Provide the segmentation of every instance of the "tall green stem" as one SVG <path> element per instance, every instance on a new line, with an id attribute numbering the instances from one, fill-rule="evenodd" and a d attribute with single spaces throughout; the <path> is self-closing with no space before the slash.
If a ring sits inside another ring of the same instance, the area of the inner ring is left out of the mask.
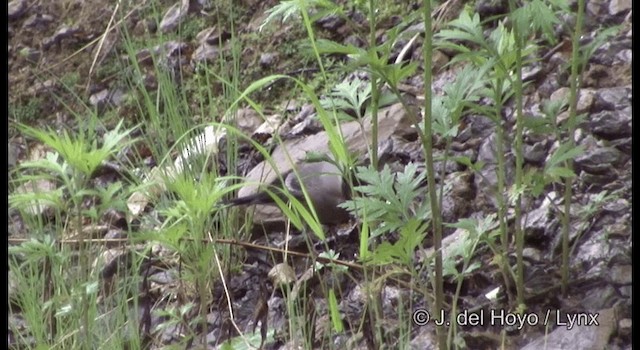
<path id="1" fill-rule="evenodd" d="M 432 42 L 432 34 L 431 4 L 430 0 L 423 0 L 423 20 L 425 28 L 425 37 L 423 46 L 425 99 L 424 118 L 424 139 L 424 147 L 428 185 L 429 199 L 431 208 L 434 237 L 435 265 L 435 269 L 432 282 L 435 293 L 435 304 L 432 310 L 435 314 L 440 315 L 443 308 L 443 265 L 441 247 L 442 249 L 442 225 L 441 216 L 438 203 L 435 182 L 435 172 L 433 164 L 432 131 L 432 93 L 431 89 L 432 75 L 432 55 L 433 51 Z M 436 327 L 436 331 L 439 348 L 443 350 L 447 349 L 446 338 L 446 333 L 444 327 Z M 440 319 L 441 322 L 445 320 Z"/>
<path id="2" fill-rule="evenodd" d="M 574 137 L 576 125 L 577 96 L 579 85 L 579 66 L 586 64 L 580 56 L 579 46 L 584 17 L 583 19 L 585 5 L 583 0 L 578 0 L 578 8 L 576 16 L 576 24 L 572 40 L 572 59 L 570 83 L 571 83 L 569 101 L 569 122 L 568 138 L 569 150 L 575 146 Z M 564 205 L 564 211 L 562 233 L 562 267 L 561 269 L 562 283 L 561 287 L 563 295 L 567 295 L 567 289 L 569 274 L 569 242 L 570 212 L 572 193 L 572 188 L 573 178 L 567 177 L 565 180 Z M 569 169 L 573 169 L 573 162 L 570 158 L 566 163 Z"/>
<path id="3" fill-rule="evenodd" d="M 515 203 L 515 234 L 516 240 L 517 278 L 516 282 L 517 298 L 517 302 L 519 306 L 524 305 L 524 269 L 523 260 L 524 238 L 524 233 L 521 226 L 522 218 L 522 197 L 519 190 L 522 186 L 523 180 L 523 166 L 524 162 L 523 155 L 523 127 L 524 122 L 522 110 L 523 109 L 522 88 L 522 50 L 524 41 L 518 29 L 518 24 L 514 22 L 513 31 L 515 42 L 516 60 L 516 73 L 512 83 L 514 88 L 516 105 L 516 123 L 515 146 L 515 159 L 516 163 L 515 170 L 515 188 L 517 193 L 517 197 Z M 514 0 L 510 0 L 509 3 L 511 14 L 516 10 L 516 5 Z"/>
<path id="4" fill-rule="evenodd" d="M 371 164 L 374 169 L 378 169 L 378 115 L 377 117 L 378 108 L 379 92 L 377 83 L 377 79 L 372 73 L 370 78 L 371 82 L 371 101 L 370 110 L 372 121 L 371 157 Z M 370 32 L 370 40 L 369 49 L 371 50 L 371 54 L 375 55 L 377 60 L 376 37 L 376 20 L 374 0 L 369 0 L 369 10 L 370 14 L 369 18 Z"/>

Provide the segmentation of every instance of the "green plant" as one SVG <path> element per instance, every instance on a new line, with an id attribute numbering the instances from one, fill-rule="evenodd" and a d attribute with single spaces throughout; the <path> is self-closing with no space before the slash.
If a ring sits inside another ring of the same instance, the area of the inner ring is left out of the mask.
<path id="1" fill-rule="evenodd" d="M 575 138 L 574 137 L 576 131 L 578 119 L 577 112 L 578 95 L 581 82 L 580 76 L 596 47 L 601 44 L 606 37 L 613 34 L 615 29 L 605 31 L 599 35 L 592 45 L 589 45 L 581 50 L 580 40 L 582 33 L 585 10 L 585 0 L 579 0 L 576 15 L 576 20 L 575 27 L 572 33 L 572 51 L 570 83 L 569 108 L 569 118 L 567 122 L 568 133 L 566 141 L 566 148 L 569 152 L 574 149 Z M 568 290 L 570 261 L 569 260 L 570 251 L 569 244 L 569 234 L 571 221 L 570 214 L 572 191 L 572 187 L 574 176 L 567 176 L 564 180 L 564 214 L 562 217 L 562 264 L 561 268 L 562 280 L 562 293 L 566 296 Z M 565 166 L 571 170 L 573 167 L 573 162 L 571 158 L 565 160 Z"/>
<path id="2" fill-rule="evenodd" d="M 478 247 L 482 243 L 487 243 L 491 246 L 499 232 L 494 230 L 496 226 L 496 214 L 491 214 L 482 219 L 461 219 L 456 223 L 450 224 L 446 224 L 446 226 L 463 230 L 462 237 L 447 248 L 448 253 L 446 259 L 444 259 L 443 271 L 445 276 L 453 276 L 456 283 L 456 289 L 452 301 L 450 313 L 450 321 L 451 326 L 449 329 L 447 343 L 456 345 L 456 347 L 465 347 L 464 340 L 457 335 L 457 323 L 456 318 L 458 314 L 458 302 L 463 281 L 466 277 L 470 275 L 476 270 L 480 268 L 480 263 L 473 259 Z M 463 261 L 460 270 L 455 267 L 460 259 Z"/>
<path id="3" fill-rule="evenodd" d="M 521 70 L 523 58 L 531 57 L 537 48 L 531 43 L 525 47 L 519 32 L 505 28 L 501 23 L 485 38 L 478 14 L 472 16 L 464 10 L 457 19 L 449 23 L 449 26 L 437 34 L 437 47 L 452 49 L 459 52 L 451 62 L 468 61 L 475 65 L 481 74 L 487 74 L 484 83 L 486 88 L 478 89 L 478 96 L 482 96 L 492 101 L 492 106 L 486 106 L 470 101 L 466 105 L 473 110 L 490 118 L 496 124 L 496 142 L 497 176 L 496 196 L 502 244 L 501 255 L 507 254 L 509 239 L 507 235 L 506 214 L 507 206 L 512 203 L 506 202 L 504 197 L 506 185 L 505 131 L 502 125 L 501 110 L 510 99 L 515 97 L 517 106 L 516 138 L 516 188 L 522 188 L 522 143 L 523 123 L 521 115 L 521 99 L 522 93 Z M 520 227 L 520 205 L 516 203 L 516 238 L 518 251 L 522 250 L 522 233 Z M 503 263 L 502 269 L 505 283 L 508 287 L 511 281 L 516 279 L 511 276 L 504 259 L 500 259 Z M 518 292 L 518 303 L 522 305 L 522 279 L 518 278 L 517 288 Z M 519 12 L 513 15 L 522 22 L 522 14 Z M 515 202 L 520 203 L 520 196 L 515 196 Z M 547 28 L 543 22 L 540 27 Z"/>
<path id="4" fill-rule="evenodd" d="M 410 164 L 405 167 L 404 172 L 394 175 L 387 164 L 381 171 L 370 167 L 358 167 L 356 173 L 357 178 L 364 184 L 353 188 L 360 195 L 345 203 L 343 207 L 353 212 L 358 217 L 365 217 L 372 227 L 376 227 L 371 234 L 371 239 L 381 235 L 394 232 L 413 221 L 423 222 L 429 219 L 429 208 L 421 197 L 420 187 L 425 177 L 425 173 L 418 173 L 416 164 Z M 418 232 L 417 236 L 422 236 Z"/>
<path id="5" fill-rule="evenodd" d="M 62 85 L 70 89 L 74 88 L 80 81 L 80 74 L 76 71 L 67 74 L 61 77 L 60 81 Z"/>
<path id="6" fill-rule="evenodd" d="M 23 211 L 34 206 L 40 201 L 45 200 L 57 209 L 58 213 L 69 212 L 73 219 L 69 223 L 73 228 L 78 229 L 82 226 L 82 219 L 89 213 L 93 218 L 97 215 L 95 211 L 102 211 L 112 204 L 112 197 L 123 187 L 116 183 L 104 189 L 90 189 L 89 184 L 92 175 L 102 163 L 114 155 L 131 141 L 127 139 L 133 129 L 121 130 L 122 123 L 118 124 L 114 129 L 104 134 L 102 145 L 98 145 L 98 138 L 95 132 L 95 118 L 90 118 L 89 128 L 80 130 L 74 137 L 67 131 L 63 131 L 60 136 L 55 130 L 40 130 L 22 124 L 17 127 L 23 134 L 33 137 L 55 151 L 55 153 L 48 153 L 46 157 L 42 159 L 22 162 L 17 171 L 18 175 L 16 181 L 23 183 L 40 180 L 56 182 L 62 184 L 55 191 L 44 193 L 14 193 L 9 198 L 10 206 Z M 103 200 L 92 208 L 83 208 L 82 202 L 88 196 L 95 196 Z M 68 199 L 61 195 L 64 192 L 69 194 Z"/>
<path id="7" fill-rule="evenodd" d="M 45 192 L 33 191 L 16 191 L 9 196 L 9 207 L 20 211 L 33 233 L 29 241 L 10 249 L 10 265 L 18 284 L 14 303 L 22 309 L 39 344 L 64 347 L 90 346 L 94 344 L 97 312 L 96 304 L 99 274 L 92 267 L 89 259 L 94 255 L 95 248 L 88 243 L 82 230 L 87 221 L 95 223 L 108 208 L 124 208 L 124 201 L 120 199 L 130 189 L 117 182 L 103 188 L 93 188 L 90 183 L 91 177 L 102 163 L 113 156 L 130 142 L 129 138 L 132 129 L 122 130 L 122 122 L 99 138 L 95 133 L 97 120 L 94 115 L 88 119 L 90 127 L 72 135 L 67 131 L 41 130 L 21 124 L 16 127 L 23 133 L 39 141 L 52 149 L 45 158 L 21 162 L 14 175 L 15 186 L 32 184 L 38 181 L 44 181 L 58 185 L 54 190 Z M 50 206 L 54 212 L 55 221 L 47 227 L 34 209 L 45 205 Z M 79 236 L 78 259 L 71 259 L 74 251 L 59 243 L 72 234 Z M 89 199 L 95 204 L 88 207 L 84 204 Z M 40 291 L 34 295 L 27 290 Z"/>
<path id="8" fill-rule="evenodd" d="M 34 97 L 29 99 L 25 102 L 21 104 L 11 104 L 9 107 L 9 114 L 16 122 L 21 123 L 29 123 L 37 121 L 40 118 L 43 101 L 43 97 Z"/>
<path id="9" fill-rule="evenodd" d="M 376 34 L 377 8 L 374 1 L 368 1 L 369 47 L 365 49 L 326 40 L 316 40 L 311 24 L 313 20 L 308 13 L 311 8 L 317 9 L 321 12 L 330 10 L 340 14 L 340 7 L 329 1 L 318 1 L 310 2 L 293 0 L 282 3 L 271 10 L 265 24 L 281 16 L 285 21 L 294 16 L 300 16 L 307 31 L 311 47 L 316 57 L 322 77 L 327 78 L 320 54 L 337 54 L 348 55 L 353 59 L 347 66 L 349 70 L 363 69 L 370 74 L 370 88 L 358 90 L 362 87 L 341 85 L 326 101 L 325 105 L 333 114 L 333 119 L 337 122 L 339 106 L 349 106 L 359 117 L 363 112 L 361 107 L 365 96 L 369 101 L 366 108 L 371 115 L 372 130 L 371 144 L 369 151 L 372 167 L 377 170 L 378 160 L 378 126 L 377 111 L 380 104 L 380 91 L 383 83 L 402 104 L 414 123 L 418 123 L 418 117 L 400 93 L 397 87 L 399 82 L 413 73 L 418 65 L 414 64 L 388 64 L 393 40 L 398 34 L 400 28 L 396 28 L 389 33 L 392 39 L 380 45 L 376 44 Z M 407 257 L 420 240 L 409 235 L 411 229 L 421 231 L 426 229 L 421 221 L 411 221 L 404 228 L 401 240 L 395 247 L 384 247 L 380 252 L 389 254 L 382 261 L 400 259 L 405 262 Z M 436 308 L 442 308 L 442 289 L 437 287 L 442 284 L 440 249 L 436 253 L 436 278 L 440 282 L 436 286 Z M 369 257 L 366 253 L 369 240 L 369 226 L 366 215 L 360 234 L 362 258 Z M 425 126 L 424 131 L 418 133 L 423 144 L 426 158 L 431 159 L 430 128 Z M 436 217 L 434 221 L 437 245 L 441 239 L 441 231 L 439 227 L 439 214 L 436 197 L 432 196 L 431 205 Z M 367 309 L 372 321 L 381 316 L 380 304 L 373 298 L 368 301 L 370 307 Z M 375 344 L 369 344 L 375 347 L 383 345 L 383 329 L 376 325 L 374 328 Z M 324 129 L 331 133 L 332 144 L 334 135 L 339 136 L 326 121 L 323 108 L 320 114 Z M 430 4 L 425 4 L 426 12 L 425 27 L 430 29 Z M 427 91 L 426 98 L 427 110 L 425 120 L 430 120 L 430 91 Z M 435 176 L 430 173 L 430 190 L 435 196 Z M 340 154 L 335 153 L 336 148 L 332 148 L 338 160 L 342 161 L 347 158 Z M 427 33 L 425 47 L 430 47 L 430 34 Z M 432 163 L 427 162 L 427 173 L 433 170 Z M 430 61 L 425 63 L 425 70 L 430 73 Z M 367 274 L 366 279 L 375 278 L 375 270 L 371 275 Z M 424 84 L 430 86 L 430 74 Z M 336 150 L 344 154 L 343 147 Z M 441 346 L 445 346 L 444 341 L 440 341 Z M 424 57 L 430 57 L 429 53 Z"/>

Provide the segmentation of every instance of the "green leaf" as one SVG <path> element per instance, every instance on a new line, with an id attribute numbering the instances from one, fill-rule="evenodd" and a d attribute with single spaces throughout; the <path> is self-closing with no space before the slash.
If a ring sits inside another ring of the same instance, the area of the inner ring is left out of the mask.
<path id="1" fill-rule="evenodd" d="M 479 261 L 474 261 L 476 262 L 472 262 L 463 272 L 464 275 L 468 275 L 477 270 L 481 267 L 481 265 Z"/>
<path id="2" fill-rule="evenodd" d="M 582 146 L 572 146 L 568 143 L 562 143 L 555 151 L 551 156 L 545 165 L 545 173 L 556 167 L 563 164 L 566 160 L 573 159 L 582 154 L 584 151 Z"/>
<path id="3" fill-rule="evenodd" d="M 525 128 L 530 130 L 538 134 L 544 134 L 552 132 L 554 130 L 555 124 L 553 121 L 545 117 L 524 116 L 523 124 Z"/>
<path id="4" fill-rule="evenodd" d="M 329 289 L 329 303 L 328 303 L 330 314 L 332 324 L 333 328 L 336 333 L 343 333 L 344 327 L 340 313 L 340 309 L 338 305 L 337 298 L 333 289 Z"/>
<path id="5" fill-rule="evenodd" d="M 394 175 L 387 164 L 381 171 L 369 167 L 358 167 L 356 171 L 357 178 L 366 185 L 355 186 L 354 190 L 361 194 L 340 206 L 354 212 L 357 216 L 362 217 L 366 214 L 367 220 L 371 227 L 376 227 L 371 234 L 372 238 L 388 232 L 393 232 L 405 226 L 409 219 L 417 217 L 425 221 L 429 216 L 428 206 L 416 200 L 425 192 L 419 188 L 424 179 L 424 173 L 418 173 L 416 164 L 409 164 L 402 173 Z"/>
<path id="6" fill-rule="evenodd" d="M 598 48 L 602 46 L 609 39 L 617 34 L 621 27 L 620 25 L 615 26 L 598 31 L 595 38 L 588 44 L 580 47 L 581 56 L 580 58 L 583 65 L 588 61 Z"/>
<path id="7" fill-rule="evenodd" d="M 551 177 L 555 179 L 556 178 L 571 178 L 576 176 L 574 172 L 570 169 L 563 167 L 557 166 L 559 167 L 556 167 L 550 168 L 546 170 L 546 175 Z"/>
<path id="8" fill-rule="evenodd" d="M 435 46 L 439 47 L 447 42 L 466 41 L 482 46 L 487 44 L 484 38 L 483 29 L 480 23 L 480 18 L 477 13 L 472 17 L 466 9 L 461 12 L 459 18 L 448 23 L 447 28 L 440 31 L 436 36 Z"/>
<path id="9" fill-rule="evenodd" d="M 305 1 L 295 0 L 289 1 L 283 1 L 279 4 L 267 10 L 268 15 L 267 17 L 259 28 L 259 31 L 261 31 L 269 24 L 279 18 L 282 18 L 282 22 L 286 21 L 291 17 L 298 14 L 301 11 L 305 11 Z"/>
<path id="10" fill-rule="evenodd" d="M 550 6 L 539 0 L 534 0 L 529 4 L 530 12 L 533 18 L 532 24 L 536 30 L 540 30 L 551 44 L 557 43 L 558 39 L 553 30 L 560 21 Z M 527 37 L 526 32 L 523 32 L 523 37 Z"/>
<path id="11" fill-rule="evenodd" d="M 377 247 L 372 254 L 372 258 L 371 263 L 379 265 L 397 263 L 405 265 L 409 265 L 413 258 L 415 251 L 423 241 L 426 235 L 427 225 L 424 221 L 417 219 L 411 219 L 401 228 L 399 240 L 393 244 L 387 241 L 384 242 Z"/>
<path id="12" fill-rule="evenodd" d="M 323 108 L 330 109 L 336 108 L 346 110 L 353 110 L 360 118 L 362 108 L 365 103 L 371 96 L 371 85 L 358 79 L 354 79 L 353 81 L 343 81 L 334 87 L 327 98 L 322 99 L 320 102 Z"/>
<path id="13" fill-rule="evenodd" d="M 318 39 L 316 42 L 316 46 L 320 54 L 339 54 L 355 56 L 366 56 L 367 52 L 362 49 L 352 45 L 343 45 L 334 41 L 329 40 L 325 39 Z"/>

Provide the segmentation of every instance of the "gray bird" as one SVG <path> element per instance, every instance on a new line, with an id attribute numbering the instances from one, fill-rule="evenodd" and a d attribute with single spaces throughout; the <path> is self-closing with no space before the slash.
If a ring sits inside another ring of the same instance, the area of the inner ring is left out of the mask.
<path id="1" fill-rule="evenodd" d="M 349 220 L 349 213 L 344 209 L 337 206 L 349 199 L 349 186 L 344 180 L 339 169 L 335 164 L 325 161 L 318 162 L 303 162 L 296 166 L 297 174 L 292 170 L 283 175 L 283 180 L 281 184 L 272 184 L 276 187 L 271 192 L 276 195 L 282 194 L 281 198 L 286 201 L 286 197 L 282 192 L 283 188 L 302 203 L 306 203 L 303 187 L 305 188 L 321 224 L 335 224 L 344 223 Z M 226 204 L 233 206 L 240 205 L 274 204 L 274 200 L 268 192 L 264 191 L 255 194 L 230 200 Z"/>

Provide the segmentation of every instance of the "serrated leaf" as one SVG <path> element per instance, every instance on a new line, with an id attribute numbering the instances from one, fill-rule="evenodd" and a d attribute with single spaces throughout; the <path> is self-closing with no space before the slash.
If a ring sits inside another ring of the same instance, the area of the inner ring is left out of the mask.
<path id="1" fill-rule="evenodd" d="M 366 51 L 360 48 L 356 47 L 352 45 L 343 45 L 334 41 L 323 39 L 318 39 L 316 42 L 316 46 L 320 54 L 339 54 L 360 56 L 361 55 L 366 55 Z"/>
<path id="2" fill-rule="evenodd" d="M 545 175 L 555 178 L 571 178 L 576 176 L 574 172 L 570 169 L 563 167 L 557 166 L 559 167 L 554 167 L 546 170 Z"/>
<path id="3" fill-rule="evenodd" d="M 549 171 L 557 166 L 562 164 L 566 161 L 574 158 L 580 155 L 584 152 L 582 146 L 575 146 L 571 147 L 571 145 L 567 143 L 564 143 L 553 153 L 545 165 L 545 172 Z"/>

